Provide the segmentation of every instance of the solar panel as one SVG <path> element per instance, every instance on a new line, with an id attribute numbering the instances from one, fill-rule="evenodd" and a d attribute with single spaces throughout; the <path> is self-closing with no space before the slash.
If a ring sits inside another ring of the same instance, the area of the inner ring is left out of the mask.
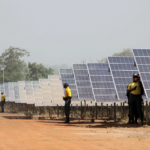
<path id="1" fill-rule="evenodd" d="M 27 103 L 27 98 L 25 86 L 25 81 L 18 81 L 19 90 L 20 98 L 20 102 L 23 103 Z"/>
<path id="2" fill-rule="evenodd" d="M 91 81 L 94 94 L 95 101 L 98 102 L 114 102 L 119 100 L 116 97 L 116 91 L 115 89 L 113 80 L 110 72 L 109 71 L 109 65 L 104 63 L 88 63 L 87 65 L 88 67 L 90 78 Z"/>
<path id="3" fill-rule="evenodd" d="M 52 104 L 52 98 L 50 84 L 50 80 L 48 79 L 40 79 L 39 81 L 41 85 L 41 89 L 43 97 L 43 106 L 51 106 Z"/>
<path id="4" fill-rule="evenodd" d="M 51 91 L 52 95 L 52 105 L 64 105 L 64 102 L 62 98 L 64 94 L 63 93 L 63 89 L 62 84 L 60 78 L 60 76 L 53 75 L 49 75 L 48 78 L 50 82 Z"/>
<path id="5" fill-rule="evenodd" d="M 9 90 L 10 97 L 9 101 L 11 102 L 15 102 L 14 88 L 14 86 L 13 82 L 8 82 Z"/>
<path id="6" fill-rule="evenodd" d="M 14 93 L 15 99 L 15 103 L 20 103 L 20 95 L 18 82 L 14 82 L 13 84 L 14 88 Z"/>
<path id="7" fill-rule="evenodd" d="M 88 73 L 87 65 L 85 64 L 73 64 L 73 70 L 75 78 L 75 82 L 77 86 L 78 97 L 80 100 L 93 101 L 94 99 L 94 98 L 91 82 L 89 76 L 89 71 Z"/>
<path id="8" fill-rule="evenodd" d="M 147 98 L 149 99 L 150 97 L 150 49 L 133 49 L 133 52 L 135 60 L 137 67 L 138 68 L 142 83 L 143 83 L 144 90 Z"/>
<path id="9" fill-rule="evenodd" d="M 127 100 L 126 93 L 128 84 L 134 80 L 132 78 L 133 74 L 138 73 L 137 67 L 134 64 L 134 58 L 132 57 L 108 57 L 108 60 L 110 69 L 115 85 L 116 90 L 118 98 L 118 99 L 123 100 Z"/>
<path id="10" fill-rule="evenodd" d="M 69 85 L 70 90 L 71 88 L 72 97 L 73 102 L 74 101 L 78 100 L 78 96 L 77 89 L 74 76 L 73 71 L 72 69 L 60 69 L 60 74 L 62 82 L 62 86 L 64 83 L 68 83 Z M 65 90 L 64 91 L 65 93 Z"/>
<path id="11" fill-rule="evenodd" d="M 0 92 L 3 92 L 5 95 L 4 91 L 5 92 L 3 84 L 0 84 Z"/>
<path id="12" fill-rule="evenodd" d="M 32 81 L 34 95 L 35 105 L 36 106 L 38 107 L 39 105 L 39 107 L 43 106 L 43 97 L 41 87 L 41 85 L 39 81 Z"/>
<path id="13" fill-rule="evenodd" d="M 4 91 L 6 99 L 6 101 L 10 101 L 10 95 L 8 82 L 7 84 L 5 81 L 4 86 Z"/>
<path id="14" fill-rule="evenodd" d="M 34 97 L 34 93 L 33 88 L 32 81 L 25 81 L 25 88 L 26 92 L 27 104 L 34 104 L 35 102 Z"/>

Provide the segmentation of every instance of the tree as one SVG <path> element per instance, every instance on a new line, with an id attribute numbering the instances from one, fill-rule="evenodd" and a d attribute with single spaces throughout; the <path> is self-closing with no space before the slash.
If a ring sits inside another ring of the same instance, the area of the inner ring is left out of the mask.
<path id="1" fill-rule="evenodd" d="M 127 48 L 129 49 L 125 49 L 120 53 L 114 53 L 113 56 L 133 56 L 133 54 L 131 50 L 132 49 Z"/>
<path id="2" fill-rule="evenodd" d="M 41 78 L 48 78 L 48 75 L 52 75 L 53 73 L 53 69 L 49 68 L 46 68 L 42 65 L 44 64 L 38 64 L 34 62 L 35 63 L 31 63 L 29 62 L 28 64 L 29 72 L 26 76 L 26 80 L 35 81 L 35 80 L 39 80 Z"/>
<path id="3" fill-rule="evenodd" d="M 24 80 L 26 79 L 26 75 L 29 71 L 29 70 L 26 63 L 22 60 L 19 58 L 26 56 L 30 56 L 30 53 L 24 49 L 22 49 L 14 47 L 10 47 L 4 51 L 0 57 L 0 65 L 2 65 L 6 66 L 5 70 L 4 79 L 5 82 L 15 82 L 19 81 Z M 2 83 L 3 79 L 3 75 L 1 70 L 0 77 L 0 83 Z"/>

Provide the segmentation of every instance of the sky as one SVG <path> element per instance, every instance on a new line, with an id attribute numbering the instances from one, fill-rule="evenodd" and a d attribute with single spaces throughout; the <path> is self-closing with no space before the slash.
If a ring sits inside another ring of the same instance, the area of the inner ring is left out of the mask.
<path id="1" fill-rule="evenodd" d="M 124 49 L 129 48 L 150 48 L 150 0 L 0 0 L 0 55 L 6 49 L 11 46 L 25 49 L 30 52 L 30 57 L 24 58 L 26 62 L 35 62 L 47 65 L 65 64 L 70 65 L 74 63 L 81 63 L 82 61 L 91 62 L 95 62 L 113 54 L 113 53 L 120 52 Z"/>

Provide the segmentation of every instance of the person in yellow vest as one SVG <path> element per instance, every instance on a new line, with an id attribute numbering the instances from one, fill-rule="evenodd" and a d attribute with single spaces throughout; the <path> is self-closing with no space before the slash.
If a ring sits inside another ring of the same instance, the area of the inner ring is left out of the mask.
<path id="1" fill-rule="evenodd" d="M 69 123 L 70 121 L 69 122 L 70 108 L 71 100 L 72 96 L 71 98 L 72 94 L 71 96 L 71 91 L 69 87 L 69 84 L 68 83 L 64 83 L 64 85 L 63 85 L 65 89 L 65 97 L 64 95 L 63 99 L 65 102 L 65 109 L 66 121 L 63 123 Z"/>
<path id="2" fill-rule="evenodd" d="M 134 123 L 134 116 L 136 116 L 137 115 L 141 120 L 143 123 L 143 117 L 141 109 L 141 86 L 138 80 L 138 74 L 134 74 L 133 77 L 133 82 L 131 82 L 128 86 L 127 92 L 129 93 L 129 101 L 130 111 L 129 109 L 130 113 L 131 121 L 128 123 L 130 124 Z"/>
<path id="3" fill-rule="evenodd" d="M 5 96 L 2 91 L 1 96 L 1 109 L 4 114 L 4 108 L 5 100 Z"/>

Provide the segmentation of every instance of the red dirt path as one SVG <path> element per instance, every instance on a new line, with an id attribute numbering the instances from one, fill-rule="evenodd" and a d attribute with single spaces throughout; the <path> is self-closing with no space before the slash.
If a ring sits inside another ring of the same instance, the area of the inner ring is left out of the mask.
<path id="1" fill-rule="evenodd" d="M 137 126 L 115 125 L 119 127 L 106 127 L 108 126 L 100 123 L 93 124 L 89 127 L 87 127 L 87 124 L 77 123 L 76 121 L 72 121 L 69 126 L 64 124 L 59 120 L 35 120 L 15 119 L 17 115 L 5 114 L 0 114 L 0 150 L 101 150 L 134 150 L 132 149 L 141 150 L 146 150 L 150 149 L 150 126 L 144 126 L 143 127 Z"/>

